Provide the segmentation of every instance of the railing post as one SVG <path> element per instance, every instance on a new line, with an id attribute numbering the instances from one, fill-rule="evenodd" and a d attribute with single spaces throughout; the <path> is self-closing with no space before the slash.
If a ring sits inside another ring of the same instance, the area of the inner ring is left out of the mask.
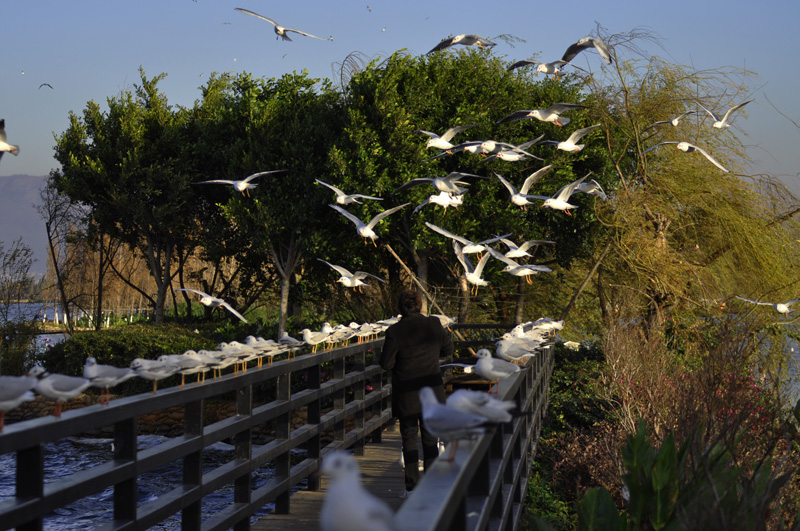
<path id="1" fill-rule="evenodd" d="M 373 377 L 371 383 L 372 387 L 372 391 L 382 396 L 383 390 L 383 382 L 386 373 L 382 371 Z M 373 417 L 381 417 L 385 404 L 383 399 L 381 399 L 372 406 L 372 411 Z M 372 432 L 371 442 L 378 445 L 382 440 L 382 427 L 381 429 L 377 429 Z M 377 364 L 379 354 L 373 349 L 369 349 L 372 353 L 373 364 Z"/>
<path id="2" fill-rule="evenodd" d="M 280 415 L 276 418 L 276 438 L 281 439 L 288 440 L 291 434 L 291 423 L 292 411 L 290 410 L 284 414 Z M 291 373 L 286 373 L 277 378 L 276 400 L 289 402 L 291 398 Z M 275 476 L 278 478 L 288 480 L 291 466 L 290 461 L 290 452 L 287 451 L 277 457 L 275 461 Z M 275 512 L 279 514 L 288 514 L 290 509 L 290 491 L 288 490 L 278 495 L 275 501 Z"/>
<path id="3" fill-rule="evenodd" d="M 44 473 L 44 450 L 42 445 L 37 445 L 17 452 L 16 494 L 18 498 L 39 498 L 43 495 Z M 29 521 L 17 528 L 18 530 L 27 531 L 41 531 L 44 527 L 41 513 L 37 518 Z"/>
<path id="4" fill-rule="evenodd" d="M 237 461 L 249 461 L 252 456 L 252 430 L 248 428 L 237 433 L 234 438 L 235 452 L 235 457 Z M 234 503 L 238 503 L 249 504 L 251 500 L 251 492 L 252 472 L 238 476 L 234 482 Z M 248 385 L 237 389 L 236 395 L 236 412 L 237 416 L 241 416 L 248 417 L 252 415 L 252 385 Z M 234 525 L 234 531 L 249 531 L 250 527 L 250 517 L 245 517 Z"/>
<path id="5" fill-rule="evenodd" d="M 345 361 L 345 357 L 341 356 L 333 360 L 333 379 L 344 379 L 346 375 Z M 346 403 L 346 388 L 343 387 L 342 389 L 333 393 L 333 406 L 335 410 L 340 411 L 344 410 Z M 334 424 L 333 430 L 334 434 L 334 441 L 340 442 L 344 441 L 346 429 L 345 428 L 345 418 Z"/>
<path id="6" fill-rule="evenodd" d="M 354 370 L 361 375 L 358 381 L 354 386 L 354 400 L 359 401 L 363 401 L 365 397 L 365 378 L 364 374 L 366 361 L 366 350 L 362 348 L 354 355 Z M 365 420 L 365 411 L 363 405 L 355 412 L 354 419 L 354 429 L 359 430 L 360 434 L 354 448 L 354 455 L 363 457 L 364 453 L 365 438 L 364 434 Z"/>
<path id="7" fill-rule="evenodd" d="M 307 423 L 312 424 L 319 425 L 321 418 L 321 398 L 318 396 L 315 400 L 309 403 L 307 411 Z M 307 368 L 307 379 L 308 389 L 320 390 L 321 378 L 320 363 Z M 316 459 L 319 465 L 319 461 L 321 450 L 321 439 L 318 429 L 315 435 L 309 439 L 306 450 L 309 458 Z M 320 479 L 318 475 L 314 474 L 308 478 L 308 489 L 311 491 L 318 491 L 320 487 Z"/>
<path id="8" fill-rule="evenodd" d="M 204 403 L 202 399 L 184 404 L 184 432 L 186 436 L 201 436 L 203 431 Z M 185 487 L 199 486 L 202 481 L 202 451 L 197 451 L 185 456 L 183 460 L 183 477 L 182 482 Z M 201 501 L 197 500 L 183 508 L 181 514 L 181 530 L 187 531 L 200 528 L 201 520 Z"/>
<path id="9" fill-rule="evenodd" d="M 138 424 L 137 418 L 133 417 L 114 424 L 114 459 L 124 461 L 135 461 L 137 457 L 137 446 Z M 138 491 L 137 478 L 134 477 L 116 484 L 113 495 L 114 519 L 120 521 L 136 521 Z"/>

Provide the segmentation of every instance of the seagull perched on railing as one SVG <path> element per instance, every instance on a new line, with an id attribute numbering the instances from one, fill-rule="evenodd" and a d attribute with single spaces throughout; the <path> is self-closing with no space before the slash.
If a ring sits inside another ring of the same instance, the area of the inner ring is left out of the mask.
<path id="1" fill-rule="evenodd" d="M 439 458 L 444 461 L 452 461 L 455 457 L 459 440 L 484 433 L 486 429 L 498 423 L 489 420 L 484 416 L 466 412 L 439 402 L 433 390 L 429 387 L 422 387 L 419 392 L 419 396 L 422 409 L 422 419 L 425 429 L 433 435 L 448 443 L 448 456 Z"/>
<path id="2" fill-rule="evenodd" d="M 136 376 L 135 371 L 128 367 L 117 367 L 109 365 L 98 364 L 95 357 L 88 357 L 85 362 L 83 373 L 83 377 L 90 380 L 92 386 L 100 388 L 101 392 L 100 400 L 101 404 L 108 405 L 110 402 L 110 388 Z"/>
<path id="3" fill-rule="evenodd" d="M 210 295 L 199 290 L 186 288 L 177 288 L 173 291 L 186 291 L 193 292 L 201 296 L 199 302 L 205 306 L 212 308 L 223 307 L 243 322 L 247 323 L 247 320 L 229 304 L 222 299 Z"/>
<path id="4" fill-rule="evenodd" d="M 491 393 L 492 384 L 495 384 L 495 394 L 499 393 L 499 380 L 509 377 L 520 371 L 520 367 L 507 361 L 499 359 L 493 358 L 489 349 L 482 348 L 477 351 L 474 356 L 480 358 L 475 365 L 475 369 L 478 374 L 490 382 L 490 388 L 489 392 Z"/>
<path id="5" fill-rule="evenodd" d="M 492 422 L 501 423 L 511 421 L 513 417 L 510 411 L 517 407 L 513 401 L 505 401 L 489 396 L 486 392 L 464 389 L 458 389 L 449 395 L 446 400 L 446 405 L 464 412 L 481 416 Z"/>
<path id="6" fill-rule="evenodd" d="M 10 411 L 16 408 L 24 402 L 35 400 L 35 396 L 32 391 L 37 381 L 36 377 L 32 376 L 0 376 L 0 432 L 4 431 L 3 430 L 6 412 Z"/>
<path id="7" fill-rule="evenodd" d="M 243 8 L 235 8 L 236 11 L 261 19 L 270 23 L 274 26 L 274 30 L 277 36 L 285 41 L 292 41 L 286 33 L 288 32 L 292 32 L 319 40 L 333 40 L 332 37 L 324 39 L 303 31 L 290 28 L 283 27 L 273 20 Z"/>
<path id="8" fill-rule="evenodd" d="M 79 395 L 91 384 L 90 380 L 85 378 L 47 372 L 42 366 L 38 365 L 29 370 L 27 376 L 35 376 L 37 379 L 34 388 L 37 393 L 45 397 L 56 401 L 56 406 L 53 414 L 56 418 L 61 416 L 63 402 Z"/>

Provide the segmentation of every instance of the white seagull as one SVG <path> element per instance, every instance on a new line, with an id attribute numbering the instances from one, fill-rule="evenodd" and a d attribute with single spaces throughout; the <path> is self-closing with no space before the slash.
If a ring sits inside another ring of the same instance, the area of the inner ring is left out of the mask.
<path id="1" fill-rule="evenodd" d="M 286 41 L 292 41 L 286 33 L 289 32 L 294 32 L 302 35 L 320 40 L 332 40 L 332 38 L 325 39 L 299 30 L 283 27 L 273 20 L 243 8 L 235 8 L 236 11 L 270 22 L 274 27 L 275 32 L 278 37 Z"/>
<path id="2" fill-rule="evenodd" d="M 340 205 L 345 205 L 353 203 L 364 204 L 358 199 L 365 199 L 382 201 L 383 198 L 376 197 L 359 194 L 345 194 L 342 190 L 337 187 L 324 182 L 316 178 L 316 182 L 327 187 L 336 193 L 336 203 Z"/>
<path id="3" fill-rule="evenodd" d="M 451 193 L 457 195 L 463 195 L 467 190 L 458 186 L 469 186 L 469 183 L 462 181 L 466 178 L 473 178 L 486 179 L 486 177 L 470 174 L 458 172 L 452 172 L 446 176 L 434 178 L 419 178 L 408 181 L 394 190 L 391 194 L 396 194 L 411 187 L 431 183 L 437 191 Z"/>
<path id="4" fill-rule="evenodd" d="M 496 176 L 510 193 L 510 200 L 513 204 L 518 206 L 523 210 L 525 210 L 526 205 L 531 203 L 528 199 L 528 193 L 532 185 L 543 177 L 552 167 L 552 165 L 548 165 L 538 170 L 527 177 L 519 191 L 503 177 L 499 174 L 495 173 Z"/>
<path id="5" fill-rule="evenodd" d="M 321 472 L 330 477 L 330 484 L 327 489 L 320 513 L 320 530 L 325 531 L 391 531 L 394 527 L 392 510 L 385 502 L 366 490 L 362 484 L 358 463 L 353 456 L 343 450 L 333 450 L 322 459 Z"/>
<path id="6" fill-rule="evenodd" d="M 222 299 L 212 296 L 199 290 L 186 288 L 177 288 L 173 291 L 186 291 L 193 292 L 200 295 L 200 299 L 199 302 L 205 306 L 212 308 L 223 307 L 243 322 L 247 323 L 248 321 L 229 304 Z"/>
<path id="7" fill-rule="evenodd" d="M 800 298 L 796 298 L 783 303 L 776 303 L 762 302 L 748 299 L 741 297 L 737 295 L 736 298 L 749 303 L 759 305 L 764 305 L 773 307 L 778 314 L 787 315 L 793 311 L 790 307 L 800 300 Z"/>
<path id="8" fill-rule="evenodd" d="M 5 119 L 0 119 L 0 160 L 5 152 L 10 152 L 16 156 L 19 154 L 19 146 L 15 145 L 8 144 L 6 140 L 5 123 Z"/>
<path id="9" fill-rule="evenodd" d="M 257 187 L 257 183 L 252 183 L 251 181 L 256 178 L 263 175 L 285 171 L 286 170 L 275 170 L 269 171 L 259 172 L 251 175 L 242 180 L 232 180 L 218 179 L 198 182 L 194 184 L 208 184 L 212 183 L 219 184 L 227 184 L 232 185 L 235 190 L 249 197 L 250 195 L 249 190 Z"/>
<path id="10" fill-rule="evenodd" d="M 560 141 L 548 140 L 541 143 L 546 144 L 556 145 L 557 149 L 566 151 L 575 152 L 581 151 L 584 147 L 584 144 L 576 144 L 582 137 L 600 127 L 600 124 L 596 124 L 591 126 L 574 131 L 565 141 Z"/>
<path id="11" fill-rule="evenodd" d="M 437 195 L 432 195 L 415 208 L 412 214 L 416 213 L 426 205 L 431 204 L 437 204 L 444 207 L 444 211 L 446 214 L 446 209 L 451 206 L 457 208 L 463 204 L 463 200 L 464 194 L 458 195 L 447 192 L 441 192 Z"/>
<path id="12" fill-rule="evenodd" d="M 423 133 L 430 137 L 426 144 L 426 148 L 434 147 L 446 151 L 451 149 L 455 146 L 450 142 L 455 135 L 463 131 L 476 126 L 477 125 L 465 125 L 453 127 L 449 129 L 440 136 L 433 132 L 420 129 L 415 132 Z"/>
<path id="13" fill-rule="evenodd" d="M 353 273 L 341 266 L 335 265 L 325 260 L 318 258 L 318 260 L 326 264 L 340 274 L 340 278 L 336 282 L 341 282 L 344 286 L 352 288 L 358 288 L 361 293 L 361 286 L 370 286 L 362 280 L 369 277 L 373 278 L 383 283 L 386 283 L 386 281 L 372 274 L 361 271 L 357 271 Z"/>
<path id="14" fill-rule="evenodd" d="M 487 239 L 476 243 L 465 238 L 454 234 L 429 222 L 425 222 L 425 225 L 429 227 L 432 230 L 444 236 L 462 244 L 463 244 L 463 248 L 459 247 L 459 254 L 463 254 L 480 253 L 486 250 L 488 244 L 492 243 L 508 236 L 512 233 Z"/>
<path id="15" fill-rule="evenodd" d="M 130 368 L 134 370 L 139 377 L 153 381 L 153 393 L 157 393 L 157 382 L 173 375 L 179 371 L 179 367 L 165 361 L 151 360 L 140 358 L 136 358 L 131 361 Z"/>
<path id="16" fill-rule="evenodd" d="M 607 44 L 599 38 L 588 37 L 584 37 L 568 47 L 561 59 L 562 61 L 569 62 L 573 60 L 579 53 L 587 49 L 593 48 L 597 50 L 603 60 L 608 64 L 612 64 L 611 54 Z"/>
<path id="17" fill-rule="evenodd" d="M 0 433 L 3 431 L 6 412 L 13 410 L 24 402 L 35 400 L 35 396 L 32 391 L 37 381 L 36 377 L 32 376 L 0 376 Z"/>
<path id="18" fill-rule="evenodd" d="M 89 380 L 92 386 L 101 389 L 100 403 L 107 406 L 110 402 L 110 388 L 136 376 L 136 374 L 130 367 L 117 367 L 109 365 L 98 364 L 95 357 L 88 357 L 85 362 L 83 373 L 83 377 Z"/>
<path id="19" fill-rule="evenodd" d="M 571 215 L 570 210 L 578 207 L 569 203 L 569 199 L 574 193 L 576 189 L 587 177 L 587 175 L 562 187 L 553 197 L 541 196 L 528 196 L 544 200 L 544 202 L 541 206 L 563 211 L 568 215 Z"/>
<path id="20" fill-rule="evenodd" d="M 489 392 L 491 393 L 492 384 L 497 384 L 495 394 L 499 393 L 499 380 L 506 378 L 515 374 L 521 370 L 519 366 L 504 360 L 493 358 L 489 349 L 482 348 L 477 351 L 474 356 L 480 358 L 475 366 L 476 372 L 482 377 L 490 381 L 490 388 Z"/>
<path id="21" fill-rule="evenodd" d="M 473 34 L 462 34 L 452 37 L 446 38 L 429 51 L 426 55 L 458 44 L 463 45 L 475 45 L 482 49 L 495 46 L 496 44 L 481 36 Z"/>
<path id="22" fill-rule="evenodd" d="M 546 244 L 552 244 L 556 243 L 552 241 L 536 240 L 528 240 L 518 246 L 512 241 L 502 237 L 499 241 L 505 244 L 509 249 L 504 255 L 505 257 L 510 259 L 526 257 L 527 256 L 532 256 L 527 251 L 530 247 Z"/>
<path id="23" fill-rule="evenodd" d="M 492 397 L 485 392 L 465 389 L 458 389 L 449 395 L 446 400 L 446 405 L 464 412 L 481 416 L 492 422 L 502 423 L 511 421 L 513 417 L 510 411 L 514 409 L 517 405 L 512 401 L 505 401 Z"/>
<path id="24" fill-rule="evenodd" d="M 545 272 L 552 272 L 552 269 L 546 266 L 531 264 L 520 264 L 513 260 L 505 256 L 492 248 L 488 248 L 488 252 L 495 258 L 506 264 L 505 268 L 502 271 L 519 277 L 525 277 L 528 284 L 532 283 L 530 276 Z"/>
<path id="25" fill-rule="evenodd" d="M 489 285 L 490 283 L 482 278 L 482 273 L 490 255 L 489 253 L 484 254 L 476 266 L 473 266 L 469 259 L 463 252 L 461 248 L 455 240 L 452 244 L 458 260 L 461 264 L 465 271 L 465 277 L 468 282 L 475 286 L 475 295 L 477 295 L 478 288 L 480 287 Z M 472 289 L 469 290 L 472 294 Z"/>
<path id="26" fill-rule="evenodd" d="M 531 60 L 521 60 L 511 65 L 507 70 L 510 71 L 523 66 L 533 65 L 537 65 L 535 75 L 541 73 L 552 76 L 553 80 L 559 81 L 559 74 L 562 73 L 562 67 L 567 64 L 581 70 L 585 70 L 573 64 L 566 61 L 560 60 L 545 63 Z"/>
<path id="27" fill-rule="evenodd" d="M 431 434 L 449 443 L 448 456 L 440 458 L 444 461 L 452 461 L 456 454 L 459 439 L 481 434 L 489 427 L 497 423 L 488 420 L 483 416 L 472 413 L 468 413 L 439 402 L 433 390 L 429 387 L 422 387 L 419 392 L 420 401 L 422 408 L 422 420 L 425 427 Z"/>
<path id="28" fill-rule="evenodd" d="M 653 146 L 641 153 L 642 156 L 658 147 L 663 145 L 674 144 L 678 150 L 680 150 L 686 153 L 699 152 L 711 162 L 725 173 L 729 172 L 722 164 L 713 157 L 704 149 L 685 141 L 680 142 L 676 141 L 664 141 Z"/>
<path id="29" fill-rule="evenodd" d="M 725 114 L 722 118 L 701 104 L 703 108 L 715 121 L 712 127 L 719 129 L 724 129 L 730 127 L 729 119 L 734 112 L 740 109 L 749 103 L 754 100 L 748 100 L 730 108 Z"/>
<path id="30" fill-rule="evenodd" d="M 603 200 L 607 200 L 607 196 L 601 186 L 596 180 L 592 179 L 591 181 L 579 183 L 576 187 L 574 191 L 588 194 L 597 196 Z"/>
<path id="31" fill-rule="evenodd" d="M 332 208 L 336 210 L 357 226 L 356 230 L 359 236 L 365 238 L 364 243 L 368 237 L 377 248 L 375 241 L 378 237 L 373 229 L 382 219 L 403 208 L 411 203 L 405 203 L 405 204 L 391 208 L 374 216 L 368 223 L 364 223 L 354 215 L 347 211 L 337 205 L 328 205 Z"/>
<path id="32" fill-rule="evenodd" d="M 498 124 L 531 118 L 535 118 L 541 121 L 552 123 L 560 127 L 566 125 L 570 122 L 569 118 L 559 116 L 564 112 L 571 110 L 587 107 L 585 105 L 564 103 L 556 103 L 545 109 L 523 110 L 514 111 L 497 122 Z"/>
<path id="33" fill-rule="evenodd" d="M 45 397 L 56 401 L 56 407 L 53 415 L 57 417 L 61 416 L 63 402 L 79 395 L 92 383 L 86 378 L 70 376 L 59 374 L 52 374 L 46 371 L 42 366 L 38 365 L 29 370 L 27 376 L 35 376 L 37 379 L 34 388 L 37 393 Z"/>
<path id="34" fill-rule="evenodd" d="M 682 118 L 691 114 L 696 114 L 700 111 L 694 110 L 689 110 L 691 111 L 686 111 L 671 119 L 658 121 L 648 126 L 641 131 L 644 132 L 650 129 L 659 125 L 670 124 L 675 127 L 678 126 Z"/>

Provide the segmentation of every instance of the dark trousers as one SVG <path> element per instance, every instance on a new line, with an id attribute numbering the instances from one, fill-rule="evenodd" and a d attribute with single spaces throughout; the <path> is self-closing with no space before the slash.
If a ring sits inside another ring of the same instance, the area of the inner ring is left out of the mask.
<path id="1" fill-rule="evenodd" d="M 409 491 L 413 490 L 420 478 L 418 463 L 419 459 L 418 431 L 421 431 L 422 449 L 424 467 L 426 471 L 439 454 L 438 447 L 438 438 L 432 435 L 424 428 L 421 415 L 414 415 L 399 418 L 399 426 L 402 443 L 403 456 L 405 464 L 405 488 Z"/>

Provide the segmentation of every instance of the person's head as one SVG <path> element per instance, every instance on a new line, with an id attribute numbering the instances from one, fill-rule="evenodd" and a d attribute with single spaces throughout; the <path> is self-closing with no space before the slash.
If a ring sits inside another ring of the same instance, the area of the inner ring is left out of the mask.
<path id="1" fill-rule="evenodd" d="M 419 313 L 422 307 L 422 303 L 420 295 L 416 291 L 410 290 L 405 290 L 398 296 L 398 306 L 399 310 L 402 315 L 409 315 L 415 313 Z"/>

